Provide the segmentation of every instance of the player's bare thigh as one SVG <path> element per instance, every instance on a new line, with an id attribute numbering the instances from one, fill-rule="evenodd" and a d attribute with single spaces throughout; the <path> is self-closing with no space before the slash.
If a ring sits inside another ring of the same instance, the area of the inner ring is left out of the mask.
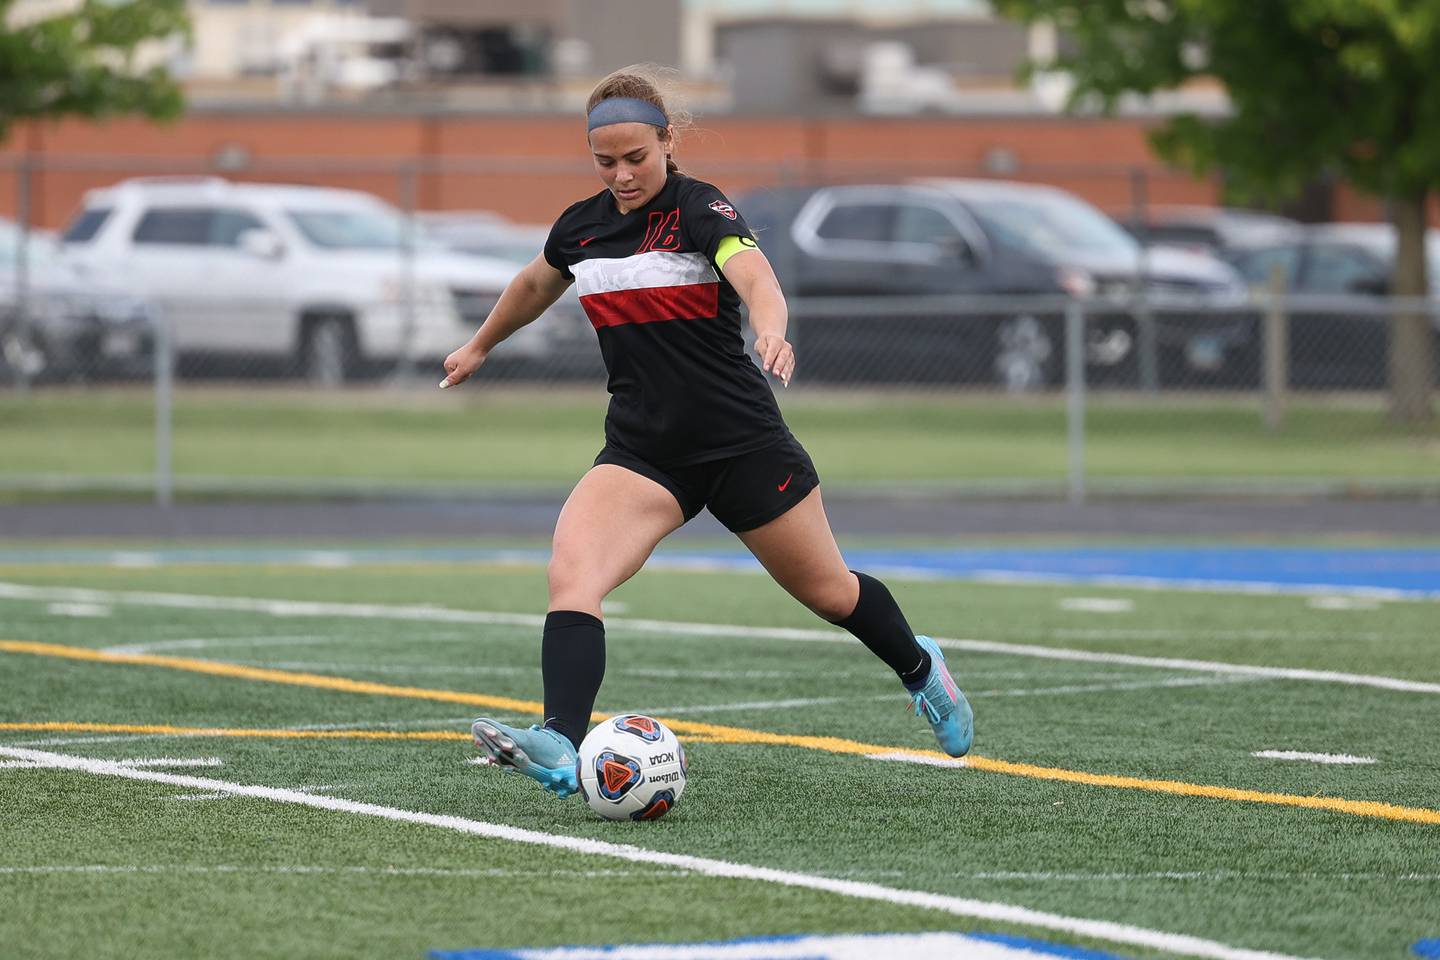
<path id="1" fill-rule="evenodd" d="M 818 615 L 833 622 L 846 618 L 853 612 L 859 596 L 859 582 L 848 569 L 834 538 L 824 508 L 819 486 L 784 514 L 761 527 L 737 535 L 770 574 L 785 590 Z"/>
<path id="2" fill-rule="evenodd" d="M 588 471 L 573 490 L 562 509 L 555 530 L 549 567 L 549 610 L 576 610 L 600 617 L 603 597 L 638 572 L 661 539 L 684 523 L 682 511 L 674 496 L 657 482 L 614 464 L 599 464 Z"/>

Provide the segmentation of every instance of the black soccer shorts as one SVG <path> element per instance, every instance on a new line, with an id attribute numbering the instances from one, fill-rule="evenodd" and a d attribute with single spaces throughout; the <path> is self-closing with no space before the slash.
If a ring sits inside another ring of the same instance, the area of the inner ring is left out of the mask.
<path id="1" fill-rule="evenodd" d="M 794 436 L 787 433 L 786 437 L 773 445 L 748 453 L 688 466 L 662 469 L 622 449 L 607 445 L 596 458 L 595 464 L 615 464 L 658 482 L 675 497 L 687 522 L 706 508 L 731 532 L 740 533 L 756 529 L 781 516 L 798 503 L 818 485 L 819 479 L 811 458 Z"/>

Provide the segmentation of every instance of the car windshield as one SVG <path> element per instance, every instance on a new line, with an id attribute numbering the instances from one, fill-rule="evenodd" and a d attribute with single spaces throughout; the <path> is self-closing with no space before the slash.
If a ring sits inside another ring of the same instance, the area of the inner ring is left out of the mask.
<path id="1" fill-rule="evenodd" d="M 92 208 L 81 211 L 66 229 L 62 236 L 62 241 L 66 243 L 87 243 L 91 241 L 108 218 L 111 212 L 110 208 Z"/>
<path id="2" fill-rule="evenodd" d="M 966 197 L 966 202 L 987 231 L 1013 244 L 1051 258 L 1066 258 L 1079 251 L 1117 256 L 1136 256 L 1139 248 L 1134 238 L 1098 211 L 1079 201 L 1060 195 L 1003 195 Z"/>
<path id="3" fill-rule="evenodd" d="M 285 211 L 287 216 L 310 242 L 319 247 L 329 249 L 374 250 L 399 250 L 406 240 L 406 220 L 398 214 L 384 209 L 290 209 Z M 418 225 L 413 225 L 412 243 L 417 247 L 435 246 L 434 241 L 424 234 Z"/>

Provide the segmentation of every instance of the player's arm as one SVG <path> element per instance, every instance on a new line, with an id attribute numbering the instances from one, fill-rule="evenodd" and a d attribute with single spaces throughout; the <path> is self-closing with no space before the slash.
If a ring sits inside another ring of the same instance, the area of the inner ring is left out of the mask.
<path id="1" fill-rule="evenodd" d="M 750 324 L 756 335 L 755 350 L 761 361 L 762 369 L 775 374 L 786 387 L 794 373 L 795 361 L 793 347 L 784 339 L 788 323 L 788 310 L 781 287 L 769 262 L 750 237 L 727 236 L 716 250 L 715 262 L 748 308 Z"/>
<path id="2" fill-rule="evenodd" d="M 547 262 L 542 253 L 525 266 L 507 285 L 497 303 L 470 341 L 447 357 L 444 364 L 447 376 L 439 385 L 443 388 L 465 382 L 479 367 L 494 347 L 524 326 L 534 321 L 559 298 L 573 281 Z"/>

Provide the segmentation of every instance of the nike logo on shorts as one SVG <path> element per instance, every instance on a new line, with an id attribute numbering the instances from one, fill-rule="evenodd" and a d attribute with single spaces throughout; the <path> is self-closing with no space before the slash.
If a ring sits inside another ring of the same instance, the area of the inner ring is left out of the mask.
<path id="1" fill-rule="evenodd" d="M 777 489 L 781 492 L 784 492 L 788 487 L 793 477 L 793 474 L 787 476 L 784 482 L 778 485 Z"/>
<path id="2" fill-rule="evenodd" d="M 579 246 L 582 248 L 597 238 L 594 236 L 589 237 L 579 241 Z"/>

